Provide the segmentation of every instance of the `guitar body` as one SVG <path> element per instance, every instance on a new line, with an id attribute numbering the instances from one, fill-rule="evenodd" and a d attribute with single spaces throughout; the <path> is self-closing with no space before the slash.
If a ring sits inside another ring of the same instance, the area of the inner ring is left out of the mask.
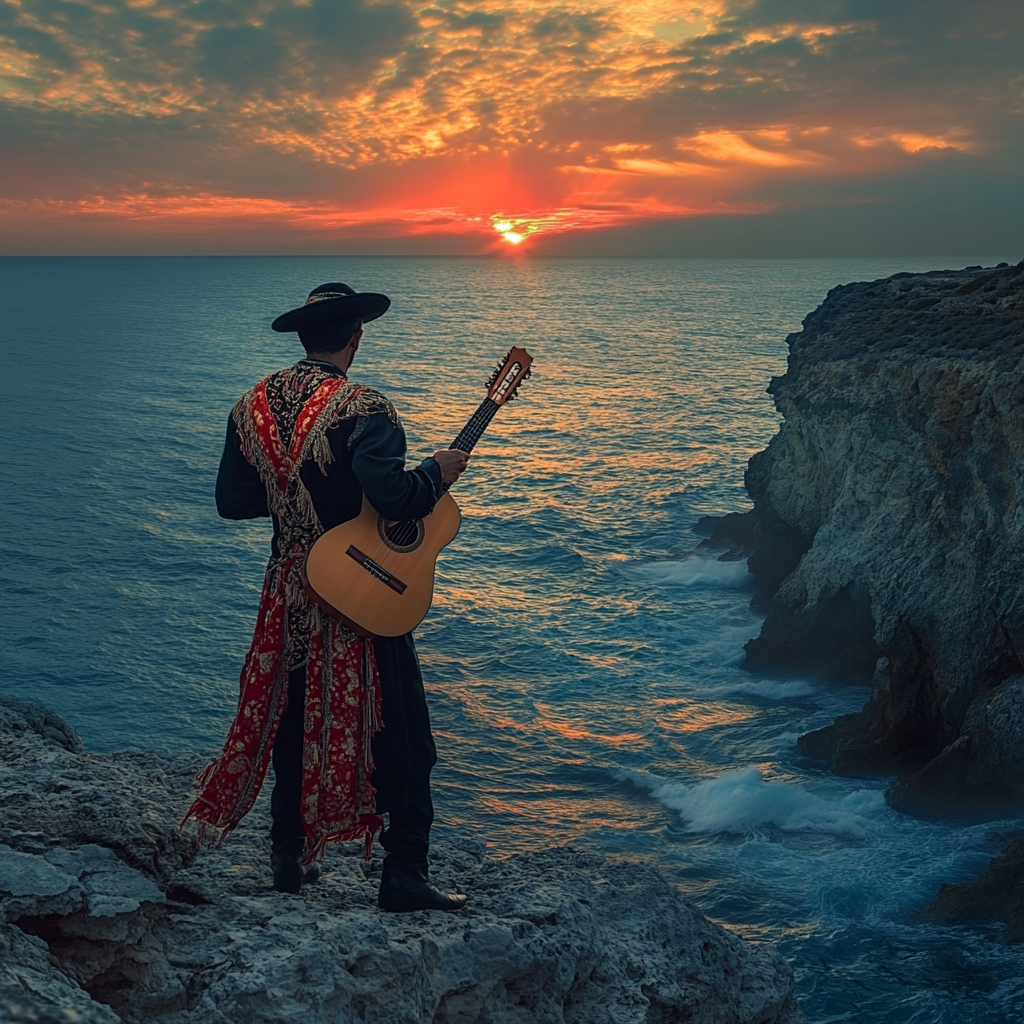
<path id="1" fill-rule="evenodd" d="M 366 633 L 378 636 L 399 636 L 414 629 L 426 615 L 432 602 L 435 565 L 438 554 L 458 533 L 462 516 L 454 499 L 446 491 L 426 518 L 395 524 L 381 517 L 364 496 L 360 515 L 324 533 L 314 544 L 305 563 L 305 577 L 313 595 Z"/>

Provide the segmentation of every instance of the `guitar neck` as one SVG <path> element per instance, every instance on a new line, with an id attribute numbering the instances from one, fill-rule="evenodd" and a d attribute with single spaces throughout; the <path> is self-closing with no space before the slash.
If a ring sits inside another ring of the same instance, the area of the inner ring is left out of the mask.
<path id="1" fill-rule="evenodd" d="M 500 407 L 498 403 L 488 397 L 481 404 L 464 426 L 456 438 L 449 446 L 449 450 L 459 450 L 467 453 L 471 452 Z M 444 491 L 448 490 L 449 484 L 444 484 Z"/>
<path id="2" fill-rule="evenodd" d="M 500 407 L 498 403 L 487 397 L 481 404 L 464 426 L 456 438 L 449 446 L 449 450 L 459 450 L 467 453 L 471 452 Z"/>

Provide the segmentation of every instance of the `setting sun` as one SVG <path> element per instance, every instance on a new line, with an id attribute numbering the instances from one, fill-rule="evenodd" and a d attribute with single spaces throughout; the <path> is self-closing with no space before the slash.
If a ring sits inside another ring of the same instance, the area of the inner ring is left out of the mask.
<path id="1" fill-rule="evenodd" d="M 492 226 L 497 233 L 506 241 L 513 245 L 520 245 L 531 231 L 525 230 L 514 221 L 507 219 L 500 215 L 494 215 L 491 219 Z"/>

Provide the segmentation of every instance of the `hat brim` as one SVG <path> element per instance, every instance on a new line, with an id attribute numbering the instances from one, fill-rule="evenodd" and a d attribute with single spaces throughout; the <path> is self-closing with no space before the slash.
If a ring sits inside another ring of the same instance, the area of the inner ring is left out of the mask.
<path id="1" fill-rule="evenodd" d="M 366 323 L 385 314 L 391 303 L 390 297 L 379 293 L 359 293 L 324 300 L 308 304 L 283 314 L 274 320 L 271 326 L 275 332 L 294 332 L 335 320 L 359 317 Z"/>

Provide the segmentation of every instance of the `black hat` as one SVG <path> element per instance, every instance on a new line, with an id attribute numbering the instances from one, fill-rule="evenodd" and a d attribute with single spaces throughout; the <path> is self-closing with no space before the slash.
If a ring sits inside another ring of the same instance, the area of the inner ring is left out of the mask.
<path id="1" fill-rule="evenodd" d="M 278 317 L 271 325 L 273 330 L 280 332 L 293 332 L 334 320 L 360 317 L 365 322 L 376 319 L 385 313 L 390 305 L 390 299 L 385 295 L 377 293 L 358 293 L 344 283 L 333 282 L 320 285 L 310 292 L 305 304 Z"/>

